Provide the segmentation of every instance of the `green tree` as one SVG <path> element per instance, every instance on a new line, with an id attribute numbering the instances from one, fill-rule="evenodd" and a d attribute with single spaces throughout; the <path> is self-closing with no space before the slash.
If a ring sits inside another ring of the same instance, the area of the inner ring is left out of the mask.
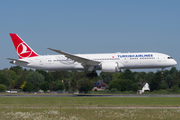
<path id="1" fill-rule="evenodd" d="M 88 71 L 88 74 L 87 72 L 86 77 L 91 78 L 91 79 L 98 76 L 95 70 L 91 71 Z"/>
<path id="2" fill-rule="evenodd" d="M 3 73 L 6 77 L 8 79 L 4 82 L 7 82 L 2 84 L 5 84 L 7 86 L 11 86 L 11 85 L 14 79 L 16 81 L 18 77 L 14 71 L 10 70 L 7 68 L 4 69 L 0 71 L 2 75 Z M 14 86 L 15 86 L 15 85 L 14 84 Z"/>
<path id="3" fill-rule="evenodd" d="M 20 74 L 17 80 L 15 80 L 15 85 L 16 83 L 15 88 L 18 88 L 19 89 L 22 85 L 24 82 L 25 80 L 26 82 L 26 77 L 29 73 L 33 72 L 31 69 L 27 71 L 27 70 L 22 71 L 22 72 L 21 76 Z"/>
<path id="4" fill-rule="evenodd" d="M 152 79 L 153 81 L 154 73 L 152 72 L 148 72 L 145 77 L 145 80 L 149 83 L 151 83 Z"/>
<path id="5" fill-rule="evenodd" d="M 177 84 L 176 86 L 174 86 L 170 89 L 172 89 L 172 92 L 178 92 L 179 88 Z"/>
<path id="6" fill-rule="evenodd" d="M 7 76 L 8 85 L 6 86 L 10 86 L 14 87 L 15 85 L 12 86 L 11 84 L 12 84 L 14 80 L 15 82 L 18 78 L 18 77 L 14 71 L 10 70 L 7 68 L 4 69 L 0 72 L 3 72 L 1 73 Z"/>
<path id="7" fill-rule="evenodd" d="M 40 89 L 40 85 L 44 80 L 44 76 L 41 74 L 37 72 L 33 71 L 29 73 L 26 77 L 26 82 L 28 82 L 32 83 L 33 87 L 34 86 L 33 90 L 36 91 L 38 91 Z"/>
<path id="8" fill-rule="evenodd" d="M 26 82 L 25 86 L 23 87 L 23 91 L 26 92 L 31 92 L 32 91 L 34 87 L 30 82 Z"/>
<path id="9" fill-rule="evenodd" d="M 152 91 L 156 90 L 160 90 L 160 85 L 163 79 L 163 76 L 159 70 L 158 72 L 156 72 L 150 84 L 150 90 Z"/>
<path id="10" fill-rule="evenodd" d="M 43 90 L 44 92 L 48 92 L 46 91 L 49 90 L 49 85 L 50 87 L 49 82 L 45 81 L 42 83 L 41 82 L 40 89 Z"/>
<path id="11" fill-rule="evenodd" d="M 52 81 L 50 84 L 50 89 L 51 91 L 55 91 L 57 89 L 55 88 L 57 83 L 56 81 Z"/>
<path id="12" fill-rule="evenodd" d="M 51 73 L 55 81 L 59 80 L 58 79 L 62 80 L 63 79 L 63 75 L 61 71 L 56 71 L 52 73 Z"/>
<path id="13" fill-rule="evenodd" d="M 146 72 L 139 72 L 138 74 L 138 78 L 139 82 L 147 82 L 145 78 L 146 78 Z"/>
<path id="14" fill-rule="evenodd" d="M 53 72 L 50 72 L 49 75 L 52 76 L 55 81 L 60 80 L 67 79 L 65 78 L 70 78 L 71 77 L 73 73 L 66 71 L 57 71 Z"/>
<path id="15" fill-rule="evenodd" d="M 160 84 L 160 89 L 164 90 L 168 88 L 167 84 Z"/>
<path id="16" fill-rule="evenodd" d="M 0 92 L 6 92 L 6 86 L 4 84 L 0 84 Z"/>
<path id="17" fill-rule="evenodd" d="M 74 71 L 73 71 L 72 75 L 73 73 L 72 78 L 73 79 L 77 82 L 81 79 L 87 78 L 86 75 L 87 74 L 90 72 L 86 71 L 82 72 Z"/>
<path id="18" fill-rule="evenodd" d="M 109 76 L 107 76 L 104 80 L 103 78 L 103 82 L 107 83 L 108 85 L 111 81 L 113 79 Z"/>
<path id="19" fill-rule="evenodd" d="M 167 74 L 170 74 L 169 70 L 164 70 L 163 73 L 164 78 L 165 78 L 169 75 Z"/>
<path id="20" fill-rule="evenodd" d="M 84 81 L 80 83 L 80 86 L 79 91 L 85 92 L 86 93 L 91 90 L 93 89 L 94 85 L 92 81 Z"/>
<path id="21" fill-rule="evenodd" d="M 177 85 L 178 85 L 179 89 L 180 87 L 180 80 Z"/>
<path id="22" fill-rule="evenodd" d="M 112 80 L 113 73 L 111 73 L 101 72 L 100 76 L 100 80 L 101 78 L 105 83 L 109 84 Z"/>
<path id="23" fill-rule="evenodd" d="M 19 75 L 18 76 L 23 74 L 23 70 L 22 67 L 18 66 L 14 66 L 9 69 L 13 71 L 17 74 L 15 75 Z"/>
<path id="24" fill-rule="evenodd" d="M 119 91 L 121 91 L 121 88 L 119 84 L 115 83 L 111 83 L 109 86 L 109 90 L 113 89 L 114 88 L 115 88 Z"/>
<path id="25" fill-rule="evenodd" d="M 123 74 L 124 73 L 114 73 L 112 76 L 112 81 L 116 81 L 122 78 Z"/>
<path id="26" fill-rule="evenodd" d="M 11 89 L 14 89 L 15 84 L 15 80 L 13 80 L 11 84 Z"/>
<path id="27" fill-rule="evenodd" d="M 168 88 L 172 88 L 171 87 L 173 83 L 173 79 L 169 73 L 165 79 L 165 83 L 167 84 Z"/>
<path id="28" fill-rule="evenodd" d="M 2 72 L 0 72 L 0 84 L 4 84 L 6 86 L 10 86 L 10 81 L 6 75 Z"/>
<path id="29" fill-rule="evenodd" d="M 64 90 L 64 84 L 62 82 L 58 82 L 56 86 L 56 90 Z"/>
<path id="30" fill-rule="evenodd" d="M 75 78 L 73 77 L 71 81 L 71 88 L 74 92 L 76 89 L 76 87 L 77 83 Z"/>
<path id="31" fill-rule="evenodd" d="M 127 69 L 126 69 L 123 74 L 122 79 L 127 79 L 133 81 L 134 81 L 135 77 L 134 79 L 134 75 L 131 70 Z"/>
<path id="32" fill-rule="evenodd" d="M 6 69 L 3 69 L 2 73 L 6 75 L 10 83 L 11 84 L 13 80 L 17 80 L 18 77 L 14 71 L 10 70 L 9 71 L 7 67 Z"/>
<path id="33" fill-rule="evenodd" d="M 109 91 L 112 93 L 117 93 L 119 91 L 115 88 L 113 88 Z"/>
<path id="34" fill-rule="evenodd" d="M 178 83 L 179 85 L 180 79 L 180 71 L 176 71 L 176 72 L 173 77 L 173 86 L 177 85 Z"/>
<path id="35" fill-rule="evenodd" d="M 145 79 L 146 73 L 147 72 L 139 72 L 138 75 L 138 80 L 140 78 Z"/>
<path id="36" fill-rule="evenodd" d="M 175 76 L 174 75 L 178 70 L 177 71 L 176 67 L 172 67 L 170 71 L 169 72 L 171 76 Z"/>
<path id="37" fill-rule="evenodd" d="M 41 74 L 46 78 L 44 80 L 50 83 L 51 82 L 53 81 L 53 77 L 49 75 L 46 71 L 42 70 L 35 70 L 39 73 Z"/>
<path id="38" fill-rule="evenodd" d="M 132 89 L 133 91 L 137 91 L 139 89 L 139 85 L 137 83 L 133 83 L 135 84 L 132 84 Z"/>
<path id="39" fill-rule="evenodd" d="M 64 85 L 64 86 L 67 92 L 69 89 L 69 82 L 66 82 Z"/>
<path id="40" fill-rule="evenodd" d="M 128 91 L 132 89 L 132 81 L 131 80 L 121 79 L 119 80 L 118 81 L 118 82 L 121 88 L 121 91 Z"/>

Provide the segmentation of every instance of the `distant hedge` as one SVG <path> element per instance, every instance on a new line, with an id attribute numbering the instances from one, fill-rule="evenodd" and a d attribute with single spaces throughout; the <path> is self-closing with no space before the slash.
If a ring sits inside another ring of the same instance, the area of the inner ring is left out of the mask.
<path id="1" fill-rule="evenodd" d="M 4 84 L 0 84 L 0 92 L 6 92 L 6 86 Z"/>

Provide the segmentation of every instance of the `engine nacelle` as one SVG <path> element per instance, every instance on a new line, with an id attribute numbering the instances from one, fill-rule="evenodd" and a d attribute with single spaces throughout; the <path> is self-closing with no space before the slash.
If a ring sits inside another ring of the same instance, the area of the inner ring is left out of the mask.
<path id="1" fill-rule="evenodd" d="M 9 62 L 12 64 L 15 64 L 17 62 L 14 60 Z"/>
<path id="2" fill-rule="evenodd" d="M 123 65 L 117 62 L 105 62 L 101 64 L 101 68 L 102 72 L 109 72 L 114 73 L 121 72 L 121 69 L 120 69 Z"/>

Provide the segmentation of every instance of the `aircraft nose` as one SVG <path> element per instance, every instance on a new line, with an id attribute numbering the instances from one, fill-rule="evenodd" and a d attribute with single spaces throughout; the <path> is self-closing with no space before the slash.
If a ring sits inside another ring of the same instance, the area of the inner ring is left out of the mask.
<path id="1" fill-rule="evenodd" d="M 173 61 L 173 64 L 174 66 L 178 64 L 177 63 L 174 59 Z"/>

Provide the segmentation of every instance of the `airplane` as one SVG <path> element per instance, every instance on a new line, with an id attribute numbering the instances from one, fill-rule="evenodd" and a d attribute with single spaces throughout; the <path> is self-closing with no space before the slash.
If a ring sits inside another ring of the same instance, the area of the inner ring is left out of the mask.
<path id="1" fill-rule="evenodd" d="M 50 48 L 46 48 L 48 49 L 58 53 L 62 55 L 39 55 L 24 42 L 17 34 L 11 33 L 10 32 L 10 36 L 14 44 L 14 46 L 16 50 L 19 57 L 19 59 L 6 58 L 6 59 L 11 60 L 10 63 L 25 67 L 44 70 L 50 71 L 54 71 L 83 70 L 87 70 L 91 71 L 96 70 L 100 70 L 103 72 L 117 73 L 122 71 L 122 69 L 144 69 L 157 68 L 161 68 L 163 72 L 164 68 L 175 66 L 177 63 L 173 58 L 168 55 L 160 53 L 152 52 L 127 53 L 121 53 L 119 52 L 115 53 L 93 54 L 72 54 L 59 50 Z"/>

